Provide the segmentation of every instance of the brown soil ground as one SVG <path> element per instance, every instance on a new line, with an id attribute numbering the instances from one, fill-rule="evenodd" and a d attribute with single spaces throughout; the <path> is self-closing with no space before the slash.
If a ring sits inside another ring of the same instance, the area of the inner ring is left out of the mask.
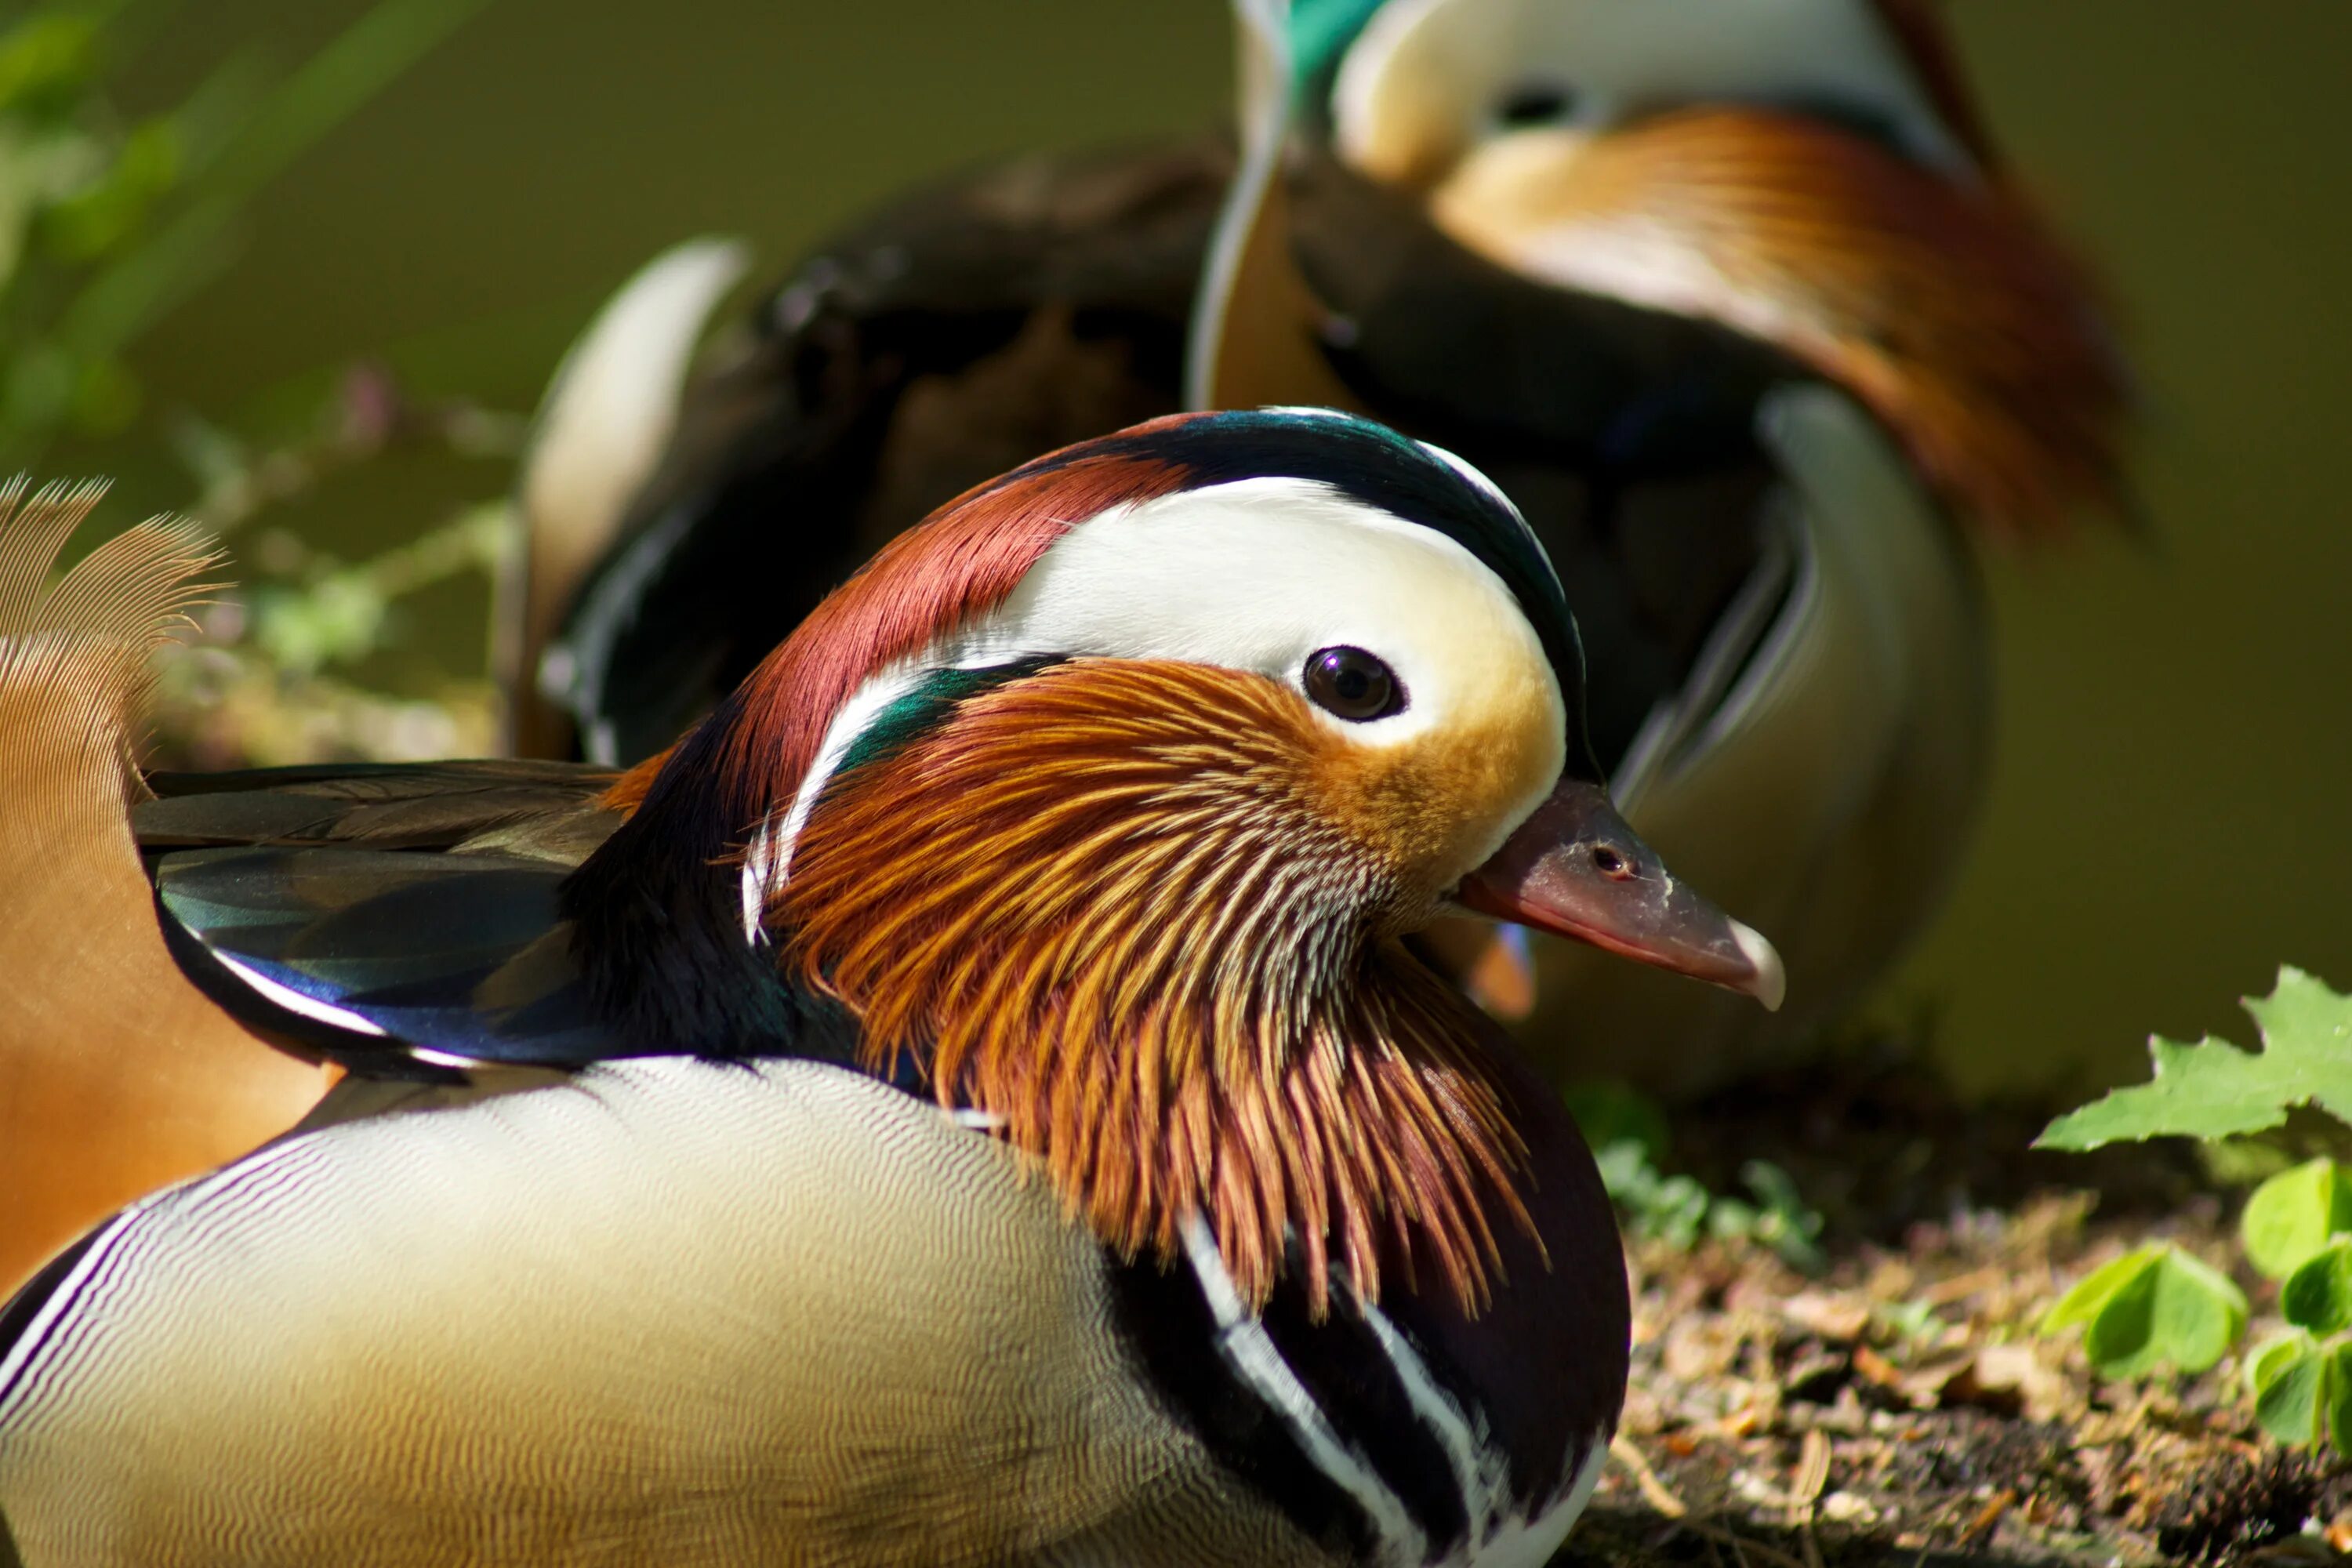
<path id="1" fill-rule="evenodd" d="M 2330 1457 L 2282 1451 L 2256 1428 L 2235 1355 L 2202 1376 L 2102 1383 L 2072 1341 L 2041 1338 L 2033 1325 L 2064 1289 L 2104 1261 L 2150 1239 L 2169 1237 L 2236 1277 L 2254 1309 L 2245 1349 L 2276 1328 L 2276 1289 L 2244 1268 L 2234 1241 L 2235 1198 L 2223 1196 L 2178 1142 L 2066 1156 L 2027 1149 L 2051 1108 L 2024 1104 L 1962 1107 L 1919 1069 L 1852 1061 L 1675 1113 L 1673 1165 L 1731 1192 L 1743 1160 L 1773 1160 L 1823 1216 L 1824 1267 L 1808 1278 L 1758 1244 L 1707 1242 L 1690 1251 L 1635 1241 L 1634 1373 L 1616 1458 L 1561 1563 L 1786 1568 L 1968 1560 L 2023 1563 L 2260 1563 L 2329 1559 L 2352 1547 L 2352 1468 Z"/>

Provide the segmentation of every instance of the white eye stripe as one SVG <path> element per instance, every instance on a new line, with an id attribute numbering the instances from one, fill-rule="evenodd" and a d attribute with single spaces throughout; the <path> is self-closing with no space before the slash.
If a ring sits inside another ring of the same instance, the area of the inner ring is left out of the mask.
<path id="1" fill-rule="evenodd" d="M 938 669 L 980 668 L 1038 657 L 1158 658 L 1255 672 L 1303 693 L 1308 658 L 1332 646 L 1360 647 L 1387 664 L 1411 700 L 1396 713 L 1356 722 L 1312 708 L 1318 718 L 1359 745 L 1403 745 L 1449 726 L 1490 718 L 1498 703 L 1516 715 L 1549 712 L 1564 734 L 1564 706 L 1541 642 L 1504 582 L 1458 542 L 1307 479 L 1272 477 L 1235 480 L 1111 509 L 1072 530 L 1048 550 L 1003 604 L 955 636 L 871 676 L 838 710 L 791 803 L 755 833 L 740 877 L 746 940 L 757 941 L 765 907 L 788 875 L 793 845 L 826 782 L 880 714 Z M 1465 476 L 1475 471 L 1439 452 Z"/>
<path id="2" fill-rule="evenodd" d="M 1464 683 L 1462 642 L 1534 640 L 1532 630 L 1502 581 L 1457 542 L 1314 481 L 1286 477 L 1234 480 L 1108 512 L 1057 542 L 981 632 L 999 658 L 1040 650 L 1185 661 L 1259 673 L 1302 692 L 1307 661 L 1320 649 L 1341 645 L 1361 648 L 1391 667 L 1406 689 L 1428 700 L 1373 726 L 1349 726 L 1368 739 L 1400 744 L 1437 723 L 1446 698 Z"/>

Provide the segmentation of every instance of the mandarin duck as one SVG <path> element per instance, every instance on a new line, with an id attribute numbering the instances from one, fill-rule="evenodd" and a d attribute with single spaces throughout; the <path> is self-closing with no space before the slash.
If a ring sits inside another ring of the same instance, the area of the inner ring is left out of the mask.
<path id="1" fill-rule="evenodd" d="M 1786 1057 L 1885 973 L 1937 907 L 1958 866 L 1984 783 L 1992 713 L 1985 611 L 1964 531 L 2023 541 L 2117 500 L 2125 376 L 2091 285 L 1995 156 L 1927 0 L 1241 0 L 1241 142 L 1022 161 L 914 195 L 820 249 L 662 407 L 661 458 L 576 484 L 562 452 L 619 442 L 550 439 L 525 494 L 565 493 L 559 531 L 614 538 L 539 668 L 592 756 L 627 762 L 667 744 L 856 563 L 942 499 L 1033 450 L 1171 407 L 1319 403 L 1356 408 L 1462 453 L 1497 479 L 1559 563 L 1594 661 L 1591 736 L 1632 821 L 1741 916 L 1774 932 L 1790 963 L 1791 1007 L 1770 1020 L 1546 943 L 1525 1039 L 1552 1071 L 1619 1072 L 1664 1090 L 1691 1090 Z M 685 363 L 632 323 L 697 320 L 731 279 L 689 255 L 620 297 L 548 414 L 557 434 L 608 384 L 638 397 Z"/>
<path id="2" fill-rule="evenodd" d="M 1562 586 L 1502 493 L 1459 459 L 1355 418 L 1318 411 L 1174 416 L 1049 456 L 970 492 L 882 549 L 667 755 L 623 775 L 567 764 L 493 763 L 162 778 L 109 841 L 125 870 L 144 864 L 170 966 L 236 1025 L 347 1070 L 296 1133 L 134 1204 L 61 1252 L 0 1313 L 0 1537 L 25 1564 L 707 1563 L 1542 1563 L 1596 1480 L 1627 1378 L 1627 1283 L 1609 1203 L 1578 1131 L 1489 1021 L 1407 945 L 1442 910 L 1520 921 L 1776 1003 L 1772 949 L 1673 878 L 1611 808 L 1584 731 L 1582 655 Z M 53 536 L 0 537 L 0 601 L 52 627 L 103 606 L 113 671 L 173 592 L 184 543 L 152 531 L 117 548 L 138 570 L 40 592 Z M 121 705 L 70 673 L 53 697 Z"/>

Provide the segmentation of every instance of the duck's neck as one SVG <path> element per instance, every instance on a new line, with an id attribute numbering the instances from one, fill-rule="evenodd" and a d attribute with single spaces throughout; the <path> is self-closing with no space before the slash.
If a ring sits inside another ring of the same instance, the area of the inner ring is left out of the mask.
<path id="1" fill-rule="evenodd" d="M 790 982 L 768 940 L 752 940 L 742 918 L 739 863 L 746 839 L 765 813 L 764 801 L 746 794 L 740 771 L 721 767 L 741 722 L 740 697 L 732 697 L 656 763 L 625 776 L 606 803 L 630 815 L 563 885 L 561 908 L 573 928 L 573 952 L 586 977 L 591 1003 L 614 1035 L 646 1050 L 717 1058 L 796 1056 L 847 1060 L 855 1057 L 856 1025 L 837 1005 Z"/>
<path id="2" fill-rule="evenodd" d="M 906 1057 L 926 1070 L 940 1100 L 986 1112 L 1009 1142 L 1035 1157 L 1073 1211 L 1123 1256 L 1178 1257 L 1189 1216 L 1205 1219 L 1244 1302 L 1257 1307 L 1286 1271 L 1296 1268 L 1318 1315 L 1327 1309 L 1335 1267 L 1367 1301 L 1394 1275 L 1480 1304 L 1497 1259 L 1497 1234 L 1528 1225 L 1519 1188 L 1525 1152 L 1510 1100 L 1489 1074 L 1483 1018 L 1364 911 L 1391 906 L 1381 870 L 1303 805 L 1289 711 L 1257 681 L 1186 667 L 1092 662 L 1065 666 L 963 701 L 950 724 L 842 775 L 806 819 L 770 917 L 793 973 L 845 1002 L 862 1020 L 866 1065 L 884 1073 Z"/>
<path id="3" fill-rule="evenodd" d="M 721 1057 L 791 1055 L 849 1061 L 894 1081 L 924 1080 L 942 1104 L 976 1111 L 1040 1165 L 1073 1211 L 1121 1256 L 1175 1259 L 1192 1215 L 1207 1224 L 1243 1301 L 1255 1310 L 1291 1274 L 1319 1317 L 1338 1279 L 1366 1302 L 1398 1278 L 1475 1310 L 1487 1300 L 1506 1235 L 1528 1232 L 1521 1109 L 1493 1077 L 1493 1026 L 1402 946 L 1391 869 L 1346 837 L 1310 801 L 1296 698 L 1252 679 L 1191 667 L 1093 661 L 1059 666 L 961 700 L 944 722 L 841 771 L 805 816 L 764 907 L 744 905 L 743 858 L 760 826 L 782 820 L 798 781 L 745 793 L 743 770 L 726 766 L 745 720 L 731 700 L 644 780 L 632 816 L 566 886 L 565 901 L 598 1010 L 646 1048 Z"/>

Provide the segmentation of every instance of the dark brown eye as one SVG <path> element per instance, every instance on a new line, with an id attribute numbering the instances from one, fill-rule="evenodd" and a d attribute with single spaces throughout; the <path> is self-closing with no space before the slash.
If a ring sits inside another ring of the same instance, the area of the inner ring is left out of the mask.
<path id="1" fill-rule="evenodd" d="M 1360 648 L 1343 646 L 1321 649 L 1308 657 L 1303 675 L 1304 688 L 1312 700 L 1335 715 L 1352 721 L 1368 721 L 1401 710 L 1404 705 L 1402 689 L 1391 669 L 1381 659 Z"/>

